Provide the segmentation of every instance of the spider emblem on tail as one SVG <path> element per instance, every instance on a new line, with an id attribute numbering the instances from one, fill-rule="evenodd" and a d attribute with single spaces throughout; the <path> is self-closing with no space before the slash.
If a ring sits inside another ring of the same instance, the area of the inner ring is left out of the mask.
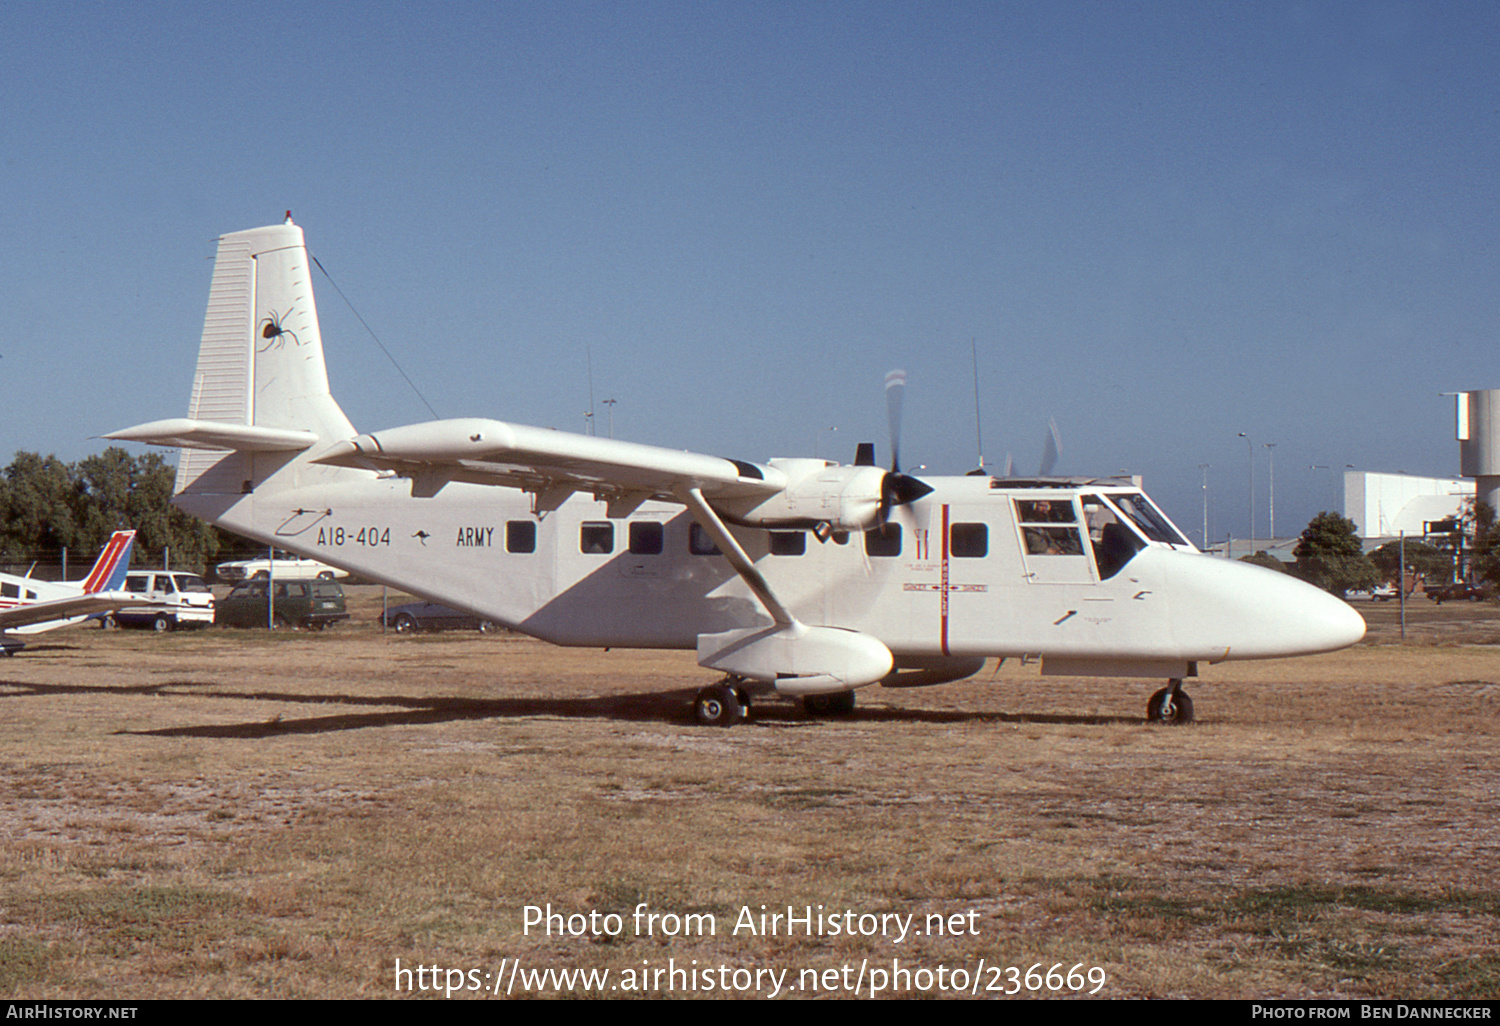
<path id="1" fill-rule="evenodd" d="M 283 326 L 285 322 L 291 315 L 294 308 L 289 307 L 285 313 L 279 313 L 272 309 L 267 316 L 260 321 L 260 334 L 262 338 L 269 340 L 265 346 L 258 348 L 256 352 L 264 352 L 273 348 L 280 348 L 285 338 L 289 337 L 294 344 L 299 346 L 302 344 L 296 333 Z"/>

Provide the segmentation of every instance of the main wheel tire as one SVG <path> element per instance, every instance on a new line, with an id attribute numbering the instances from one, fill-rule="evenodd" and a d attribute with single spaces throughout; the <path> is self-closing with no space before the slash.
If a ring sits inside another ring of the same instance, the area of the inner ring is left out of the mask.
<path id="1" fill-rule="evenodd" d="M 724 684 L 718 684 L 705 688 L 699 692 L 694 703 L 694 714 L 699 723 L 706 726 L 731 727 L 743 717 L 744 709 L 734 688 Z"/>
<path id="2" fill-rule="evenodd" d="M 1169 688 L 1162 688 L 1153 694 L 1148 702 L 1147 719 L 1151 722 L 1169 725 L 1181 725 L 1193 722 L 1194 717 L 1193 702 L 1186 692 L 1179 688 L 1174 699 L 1168 704 Z"/>
<path id="3" fill-rule="evenodd" d="M 856 707 L 855 694 L 852 690 L 831 693 L 806 695 L 802 699 L 804 710 L 808 715 L 815 717 L 835 717 L 852 715 Z"/>
<path id="4" fill-rule="evenodd" d="M 418 629 L 418 625 L 414 618 L 407 613 L 403 613 L 398 616 L 394 622 L 393 627 L 396 632 L 401 634 L 414 633 Z"/>

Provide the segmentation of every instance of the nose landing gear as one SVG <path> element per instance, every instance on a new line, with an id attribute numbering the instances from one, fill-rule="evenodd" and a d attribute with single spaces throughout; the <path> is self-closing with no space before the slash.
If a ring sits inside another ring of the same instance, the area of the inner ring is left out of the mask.
<path id="1" fill-rule="evenodd" d="M 1147 718 L 1149 722 L 1171 725 L 1179 725 L 1193 722 L 1194 716 L 1192 699 L 1181 688 L 1182 678 L 1172 678 L 1166 687 L 1155 692 L 1148 701 L 1147 710 Z"/>

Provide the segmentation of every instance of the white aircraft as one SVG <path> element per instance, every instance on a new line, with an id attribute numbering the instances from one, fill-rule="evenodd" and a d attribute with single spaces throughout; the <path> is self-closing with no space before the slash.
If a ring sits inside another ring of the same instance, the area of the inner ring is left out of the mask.
<path id="1" fill-rule="evenodd" d="M 108 541 L 90 572 L 83 580 L 72 582 L 46 582 L 0 572 L 0 648 L 7 656 L 25 647 L 26 641 L 18 635 L 39 633 L 82 621 L 92 615 L 142 603 L 139 598 L 120 591 L 127 572 L 136 531 L 116 531 Z"/>
<path id="2" fill-rule="evenodd" d="M 751 689 L 800 697 L 812 714 L 851 711 L 856 687 L 942 683 L 974 674 L 990 657 L 1040 659 L 1043 675 L 1157 677 L 1169 681 L 1147 704 L 1151 720 L 1187 722 L 1193 707 L 1180 685 L 1203 663 L 1327 652 L 1358 642 L 1366 625 L 1346 603 L 1290 576 L 1201 554 L 1138 487 L 1125 480 L 916 476 L 879 468 L 864 445 L 853 466 L 800 457 L 755 463 L 476 418 L 445 419 L 359 434 L 330 395 L 303 231 L 287 222 L 221 237 L 188 415 L 116 431 L 107 438 L 182 447 L 174 503 L 192 514 L 269 546 L 287 549 L 561 645 L 695 649 L 700 664 L 726 675 L 697 694 L 695 713 L 703 723 L 730 725 L 747 714 Z"/>

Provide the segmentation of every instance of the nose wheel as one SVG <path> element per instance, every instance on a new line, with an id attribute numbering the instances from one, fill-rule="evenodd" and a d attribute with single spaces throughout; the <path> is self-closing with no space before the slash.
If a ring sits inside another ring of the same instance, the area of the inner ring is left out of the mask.
<path id="1" fill-rule="evenodd" d="M 1171 725 L 1179 725 L 1193 722 L 1194 716 L 1192 699 L 1181 688 L 1182 682 L 1181 678 L 1172 678 L 1167 686 L 1155 692 L 1148 701 L 1147 718 L 1150 722 Z"/>

